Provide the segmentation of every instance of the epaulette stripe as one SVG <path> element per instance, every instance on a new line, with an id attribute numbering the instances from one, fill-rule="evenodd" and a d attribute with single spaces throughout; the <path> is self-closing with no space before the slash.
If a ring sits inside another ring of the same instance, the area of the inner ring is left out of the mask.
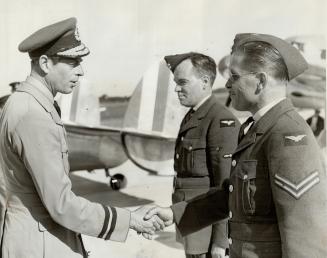
<path id="1" fill-rule="evenodd" d="M 111 208 L 112 212 L 112 220 L 111 224 L 110 229 L 106 237 L 105 238 L 107 241 L 111 236 L 111 235 L 113 232 L 115 228 L 117 219 L 117 212 L 115 208 L 113 207 Z"/>
<path id="2" fill-rule="evenodd" d="M 104 209 L 105 213 L 105 217 L 103 227 L 99 235 L 98 234 L 98 238 L 103 238 L 103 237 L 106 232 L 108 227 L 108 223 L 109 221 L 110 215 L 108 207 L 107 207 L 103 205 L 102 206 Z"/>

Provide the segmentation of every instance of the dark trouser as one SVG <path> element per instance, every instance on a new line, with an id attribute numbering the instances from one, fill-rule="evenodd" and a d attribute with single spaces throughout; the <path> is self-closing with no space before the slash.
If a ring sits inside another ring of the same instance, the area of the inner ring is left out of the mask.
<path id="1" fill-rule="evenodd" d="M 186 254 L 186 258 L 211 258 L 211 254 L 209 253 L 206 253 L 202 254 Z"/>

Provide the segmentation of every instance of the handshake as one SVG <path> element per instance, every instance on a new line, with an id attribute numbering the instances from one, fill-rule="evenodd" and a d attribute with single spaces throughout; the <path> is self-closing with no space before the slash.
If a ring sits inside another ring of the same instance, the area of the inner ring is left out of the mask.
<path id="1" fill-rule="evenodd" d="M 144 206 L 137 209 L 131 212 L 130 228 L 131 228 L 138 232 L 138 234 L 142 234 L 144 238 L 151 240 L 156 231 L 164 230 L 162 229 L 173 224 L 173 210 L 169 207 L 161 207 L 153 205 L 154 206 Z M 229 256 L 225 256 L 225 248 L 221 247 L 215 243 L 213 243 L 211 248 L 211 252 L 212 258 L 226 258 Z"/>
<path id="2" fill-rule="evenodd" d="M 131 212 L 130 228 L 138 232 L 138 234 L 142 234 L 144 238 L 151 240 L 156 231 L 164 230 L 162 229 L 173 224 L 173 214 L 172 209 L 168 207 L 167 208 L 151 205 L 153 206 L 144 206 L 137 209 Z"/>

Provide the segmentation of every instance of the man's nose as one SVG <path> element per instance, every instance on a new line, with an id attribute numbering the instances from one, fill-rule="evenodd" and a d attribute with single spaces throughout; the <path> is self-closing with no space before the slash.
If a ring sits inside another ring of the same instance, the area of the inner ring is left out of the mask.
<path id="1" fill-rule="evenodd" d="M 76 72 L 78 76 L 83 76 L 84 74 L 84 72 L 81 64 L 79 64 L 76 68 Z"/>
<path id="2" fill-rule="evenodd" d="M 177 83 L 175 87 L 175 92 L 179 92 L 181 89 L 181 88 Z"/>
<path id="3" fill-rule="evenodd" d="M 232 83 L 230 79 L 228 79 L 225 85 L 225 86 L 227 89 L 231 89 L 232 85 Z"/>

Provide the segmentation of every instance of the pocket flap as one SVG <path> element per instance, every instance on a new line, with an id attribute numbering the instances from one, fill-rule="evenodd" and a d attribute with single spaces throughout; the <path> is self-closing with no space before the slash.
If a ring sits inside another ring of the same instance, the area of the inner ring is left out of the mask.
<path id="1" fill-rule="evenodd" d="M 242 179 L 245 180 L 255 179 L 256 177 L 256 172 L 257 160 L 243 160 L 245 161 L 241 161 L 241 169 L 238 171 L 237 176 Z"/>
<path id="2" fill-rule="evenodd" d="M 184 139 L 182 143 L 183 148 L 184 148 L 190 151 L 198 149 L 205 149 L 206 147 L 206 142 L 201 140 L 202 139 Z"/>

